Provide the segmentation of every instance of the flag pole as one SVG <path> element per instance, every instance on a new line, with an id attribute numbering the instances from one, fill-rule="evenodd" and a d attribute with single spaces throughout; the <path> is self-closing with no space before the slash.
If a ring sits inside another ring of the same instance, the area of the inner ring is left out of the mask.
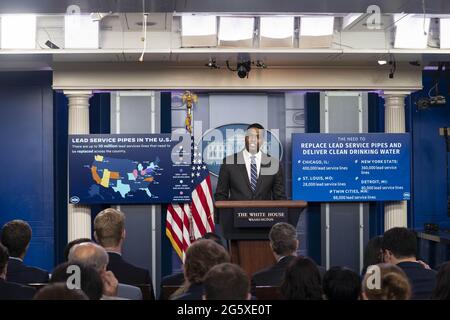
<path id="1" fill-rule="evenodd" d="M 198 96 L 192 93 L 191 91 L 187 90 L 185 92 L 182 97 L 182 102 L 186 105 L 187 111 L 186 115 L 185 124 L 186 129 L 189 133 L 191 135 L 191 139 L 192 139 L 193 131 L 193 117 L 192 110 L 194 105 L 198 100 Z M 192 200 L 189 205 L 190 208 L 189 213 L 189 235 L 191 242 L 195 241 L 196 240 L 194 234 L 192 216 Z M 191 159 L 193 158 L 191 154 Z M 191 152 L 193 151 L 192 149 Z"/>

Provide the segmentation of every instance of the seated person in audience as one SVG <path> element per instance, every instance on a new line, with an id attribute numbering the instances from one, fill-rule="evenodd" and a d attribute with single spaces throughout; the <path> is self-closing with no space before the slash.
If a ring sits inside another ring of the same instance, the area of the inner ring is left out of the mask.
<path id="1" fill-rule="evenodd" d="M 34 297 L 33 300 L 90 300 L 87 296 L 82 290 L 70 289 L 63 283 L 52 283 L 39 290 Z"/>
<path id="2" fill-rule="evenodd" d="M 281 295 L 288 300 L 322 300 L 322 291 L 321 276 L 317 265 L 309 258 L 299 256 L 294 258 L 289 264 L 286 270 L 280 289 Z"/>
<path id="3" fill-rule="evenodd" d="M 11 282 L 5 280 L 7 272 L 9 255 L 6 247 L 0 244 L 0 300 L 31 300 L 36 292 L 35 289 L 19 284 Z"/>
<path id="4" fill-rule="evenodd" d="M 161 287 L 164 286 L 181 286 L 184 282 L 184 273 L 182 272 L 178 272 L 164 277 L 161 282 Z"/>
<path id="5" fill-rule="evenodd" d="M 362 283 L 362 293 L 361 295 L 364 300 L 409 300 L 411 296 L 411 285 L 405 272 L 398 266 L 391 264 L 382 263 L 374 266 L 369 266 Z M 379 283 L 377 283 L 377 277 L 379 277 Z"/>
<path id="6" fill-rule="evenodd" d="M 116 287 L 104 288 L 103 281 L 99 273 L 96 269 L 91 266 L 79 263 L 72 263 L 66 262 L 57 266 L 53 271 L 51 275 L 50 283 L 62 283 L 66 286 L 68 286 L 67 281 L 75 281 L 70 277 L 75 274 L 72 266 L 78 267 L 80 272 L 80 288 L 88 298 L 90 300 L 100 300 L 103 296 L 103 292 L 105 292 L 109 295 L 114 295 L 117 289 Z M 71 285 L 77 285 L 76 283 L 70 282 Z M 108 284 L 110 282 L 105 282 Z"/>
<path id="7" fill-rule="evenodd" d="M 257 272 L 253 275 L 251 281 L 253 295 L 254 293 L 254 286 L 280 286 L 286 269 L 290 262 L 294 260 L 297 253 L 299 242 L 297 238 L 297 233 L 294 227 L 287 223 L 282 222 L 273 225 L 269 233 L 270 247 L 277 262 L 275 265 Z M 322 267 L 318 267 L 322 275 L 325 271 Z"/>
<path id="8" fill-rule="evenodd" d="M 207 239 L 215 241 L 218 244 L 222 246 L 223 246 L 223 244 L 222 240 L 219 235 L 216 234 L 212 232 L 206 232 L 202 237 L 202 239 Z"/>
<path id="9" fill-rule="evenodd" d="M 109 258 L 107 269 L 113 272 L 120 283 L 132 285 L 149 285 L 149 289 L 152 301 L 154 299 L 154 295 L 151 278 L 148 270 L 132 265 L 123 259 L 122 254 L 122 246 L 126 236 L 125 225 L 125 215 L 121 212 L 112 208 L 108 208 L 100 212 L 94 219 L 94 236 L 97 242 L 107 251 Z"/>
<path id="10" fill-rule="evenodd" d="M 7 223 L 2 227 L 1 234 L 1 243 L 8 249 L 10 257 L 8 264 L 8 271 L 6 277 L 8 281 L 22 284 L 39 283 L 47 283 L 49 279 L 49 275 L 47 271 L 34 267 L 25 265 L 23 261 L 30 243 L 32 235 L 32 230 L 28 223 L 22 220 L 14 220 Z"/>
<path id="11" fill-rule="evenodd" d="M 437 274 L 437 282 L 436 287 L 433 293 L 433 297 L 432 298 L 436 300 L 450 300 L 450 262 L 447 262 L 442 265 L 441 265 Z"/>
<path id="12" fill-rule="evenodd" d="M 184 273 L 182 272 L 179 272 L 166 276 L 161 280 L 161 285 L 160 283 L 161 289 L 161 293 L 160 300 L 164 299 L 163 298 L 162 296 L 163 292 L 162 288 L 165 286 L 179 286 L 183 285 L 185 279 L 184 278 Z M 217 234 L 210 232 L 209 233 L 205 233 L 205 235 L 201 238 L 204 239 L 210 239 L 223 246 L 223 244 L 221 238 Z"/>
<path id="13" fill-rule="evenodd" d="M 104 286 L 104 298 L 111 297 L 116 297 L 134 300 L 142 300 L 142 291 L 137 287 L 120 283 L 118 281 L 112 271 L 107 271 L 106 267 L 108 264 L 108 255 L 104 248 L 94 243 L 87 243 L 89 242 L 76 245 L 70 250 L 69 257 L 69 263 L 82 263 L 95 268 L 102 278 Z M 117 288 L 114 290 L 109 291 L 109 288 Z"/>
<path id="14" fill-rule="evenodd" d="M 78 244 L 88 242 L 93 242 L 91 239 L 87 238 L 82 238 L 74 240 L 73 240 L 67 244 L 64 250 L 64 254 L 65 260 L 63 261 L 68 261 L 69 257 L 69 253 L 72 247 Z"/>
<path id="15" fill-rule="evenodd" d="M 203 300 L 250 300 L 251 296 L 250 291 L 250 282 L 247 275 L 238 265 L 230 263 L 222 263 L 211 268 L 206 275 L 203 282 L 204 290 Z"/>
<path id="16" fill-rule="evenodd" d="M 415 233 L 409 229 L 396 227 L 384 232 L 382 244 L 384 262 L 394 264 L 401 268 L 407 275 L 412 286 L 412 299 L 416 300 L 423 299 L 430 299 L 433 291 L 436 285 L 436 273 L 434 270 L 428 269 L 425 264 L 417 260 L 417 239 Z"/>
<path id="17" fill-rule="evenodd" d="M 383 237 L 381 236 L 376 236 L 369 240 L 365 248 L 363 261 L 364 265 L 362 270 L 360 275 L 364 276 L 368 266 L 383 263 L 383 259 L 382 242 Z"/>
<path id="18" fill-rule="evenodd" d="M 359 275 L 353 271 L 347 268 L 341 267 L 331 267 L 325 274 L 323 278 L 322 285 L 324 295 L 324 299 L 329 300 L 350 301 L 354 301 L 360 299 L 361 285 L 361 279 Z"/>
<path id="19" fill-rule="evenodd" d="M 206 274 L 213 266 L 230 261 L 230 257 L 224 247 L 211 240 L 204 239 L 200 239 L 195 242 L 187 249 L 184 267 L 184 273 L 186 281 L 180 291 L 175 293 L 172 299 L 177 300 L 201 300 L 203 295 L 203 281 Z"/>

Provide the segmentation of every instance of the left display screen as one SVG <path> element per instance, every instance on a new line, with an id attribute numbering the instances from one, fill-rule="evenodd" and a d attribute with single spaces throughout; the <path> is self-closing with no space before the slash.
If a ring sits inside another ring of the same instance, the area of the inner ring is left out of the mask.
<path id="1" fill-rule="evenodd" d="M 191 140 L 189 135 L 155 134 L 91 134 L 89 135 L 69 135 L 68 151 L 69 155 L 69 203 L 76 204 L 147 204 L 181 202 L 190 202 L 192 185 L 191 180 Z"/>

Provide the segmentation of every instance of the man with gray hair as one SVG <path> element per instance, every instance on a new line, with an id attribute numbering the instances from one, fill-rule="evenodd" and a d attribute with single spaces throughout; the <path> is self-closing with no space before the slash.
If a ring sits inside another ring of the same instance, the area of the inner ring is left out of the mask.
<path id="1" fill-rule="evenodd" d="M 104 289 L 104 298 L 115 297 L 124 298 L 134 300 L 142 300 L 142 293 L 138 287 L 128 285 L 119 283 L 113 273 L 106 270 L 109 260 L 108 255 L 104 248 L 94 243 L 87 242 L 76 245 L 69 251 L 69 262 L 85 264 L 94 268 L 98 271 L 103 281 Z"/>
<path id="2" fill-rule="evenodd" d="M 135 286 L 140 285 L 144 285 L 148 286 L 148 293 L 151 300 L 154 300 L 154 295 L 151 277 L 148 270 L 136 266 L 125 260 L 122 256 L 122 249 L 124 241 L 126 237 L 125 222 L 125 215 L 120 211 L 113 208 L 107 208 L 99 213 L 94 220 L 94 236 L 98 244 L 100 244 L 106 251 L 109 257 L 109 263 L 106 269 L 113 272 L 117 279 L 122 283 Z"/>
<path id="3" fill-rule="evenodd" d="M 287 223 L 282 222 L 273 225 L 269 233 L 270 247 L 277 262 L 276 264 L 253 274 L 251 282 L 253 290 L 255 286 L 280 286 L 282 282 L 284 275 L 286 269 L 290 263 L 296 256 L 299 243 L 296 230 L 293 226 Z M 325 271 L 322 269 L 321 273 Z"/>

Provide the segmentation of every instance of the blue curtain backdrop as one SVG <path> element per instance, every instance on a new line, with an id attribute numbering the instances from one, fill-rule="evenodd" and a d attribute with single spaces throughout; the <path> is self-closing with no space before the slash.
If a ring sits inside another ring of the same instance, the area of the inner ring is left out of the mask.
<path id="1" fill-rule="evenodd" d="M 32 240 L 24 262 L 28 264 L 51 270 L 54 262 L 54 211 L 53 166 L 53 109 L 52 72 L 1 72 L 0 77 L 0 175 L 1 179 L 0 188 L 0 226 L 12 219 L 24 219 L 31 225 L 33 232 Z"/>

